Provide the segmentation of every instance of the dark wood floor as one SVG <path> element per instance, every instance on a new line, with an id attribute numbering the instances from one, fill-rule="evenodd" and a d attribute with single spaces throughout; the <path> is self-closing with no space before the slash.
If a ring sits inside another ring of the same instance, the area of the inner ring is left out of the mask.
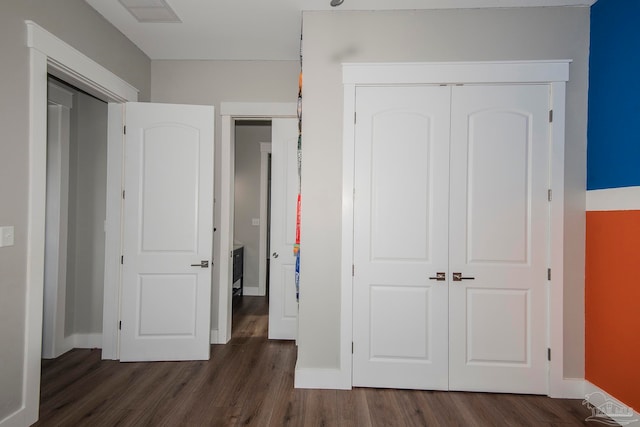
<path id="1" fill-rule="evenodd" d="M 416 391 L 360 388 L 350 391 L 293 389 L 293 382 L 296 348 L 292 342 L 267 340 L 267 304 L 264 297 L 245 297 L 234 304 L 233 337 L 228 345 L 212 345 L 211 360 L 206 362 L 121 363 L 100 360 L 100 350 L 74 350 L 54 360 L 43 361 L 40 420 L 36 426 L 338 426 L 560 426 L 593 425 L 584 421 L 591 413 L 577 400 L 560 400 L 539 396 L 478 393 Z"/>

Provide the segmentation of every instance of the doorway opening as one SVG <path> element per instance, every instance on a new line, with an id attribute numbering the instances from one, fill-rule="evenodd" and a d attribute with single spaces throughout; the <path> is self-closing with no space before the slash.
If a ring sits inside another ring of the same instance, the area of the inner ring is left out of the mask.
<path id="1" fill-rule="evenodd" d="M 234 248 L 243 247 L 244 266 L 242 275 L 243 288 L 241 292 L 234 292 L 234 296 L 265 296 L 266 292 L 268 255 L 269 215 L 269 157 L 271 138 L 271 120 L 239 120 L 235 122 L 234 215 L 233 242 Z M 234 281 L 234 289 L 238 289 L 238 283 Z"/>
<path id="2" fill-rule="evenodd" d="M 236 128 L 241 129 L 243 121 L 270 122 L 274 133 L 275 124 L 282 119 L 296 119 L 296 103 L 251 103 L 223 102 L 220 109 L 222 134 L 220 164 L 220 192 L 216 198 L 216 204 L 220 207 L 219 220 L 217 226 L 219 243 L 215 246 L 215 266 L 219 285 L 217 298 L 218 304 L 211 309 L 218 312 L 212 320 L 212 343 L 225 344 L 231 339 L 234 279 L 233 274 L 233 250 L 238 238 L 234 237 L 235 207 L 235 160 Z M 267 198 L 272 199 L 268 194 L 270 186 L 268 182 L 269 170 L 269 144 L 263 140 L 260 145 L 260 171 L 262 187 L 260 202 L 261 208 L 257 226 L 249 225 L 261 229 L 262 243 L 260 250 L 265 255 L 257 257 L 259 261 L 258 270 L 264 272 L 257 275 L 260 281 L 255 289 L 264 289 L 263 294 L 267 294 L 267 274 L 273 278 L 271 259 L 267 269 L 267 253 L 272 253 L 273 247 L 267 252 L 267 232 L 266 225 L 271 222 L 267 217 Z M 248 216 L 248 224 L 253 224 L 254 217 Z M 269 303 L 270 311 L 275 299 L 271 297 Z M 269 280 L 270 293 L 272 293 L 273 280 Z M 268 140 L 272 140 L 270 134 Z M 241 225 L 247 227 L 246 223 Z M 295 292 L 293 298 L 295 302 Z"/>
<path id="3" fill-rule="evenodd" d="M 269 262 L 270 208 L 270 180 L 271 120 L 263 119 L 235 120 L 234 129 L 234 207 L 232 285 L 232 318 L 235 318 L 235 311 L 242 307 L 245 297 L 264 297 L 268 305 Z M 232 324 L 232 331 L 236 331 L 236 325 Z"/>
<path id="4" fill-rule="evenodd" d="M 59 79 L 48 76 L 47 123 L 47 162 L 43 320 L 42 357 L 48 359 L 57 357 L 73 348 L 102 348 L 102 327 L 105 257 L 106 183 L 107 153 L 107 103 Z"/>

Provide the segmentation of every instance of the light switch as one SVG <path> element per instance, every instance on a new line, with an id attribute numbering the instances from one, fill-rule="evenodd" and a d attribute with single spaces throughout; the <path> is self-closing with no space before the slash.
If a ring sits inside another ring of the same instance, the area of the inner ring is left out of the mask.
<path id="1" fill-rule="evenodd" d="M 252 225 L 255 226 L 259 226 L 260 224 L 260 219 L 258 218 L 252 218 Z"/>
<path id="2" fill-rule="evenodd" d="M 3 226 L 1 227 L 0 228 L 0 247 L 13 246 L 14 244 L 14 227 L 12 226 Z"/>

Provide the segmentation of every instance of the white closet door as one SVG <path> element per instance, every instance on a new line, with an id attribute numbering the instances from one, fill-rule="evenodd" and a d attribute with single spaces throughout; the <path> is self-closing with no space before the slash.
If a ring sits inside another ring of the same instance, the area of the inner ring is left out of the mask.
<path id="1" fill-rule="evenodd" d="M 429 279 L 447 271 L 450 87 L 358 87 L 356 94 L 354 228 L 353 334 L 354 338 L 353 371 L 353 386 L 361 386 L 428 389 L 448 389 L 447 302 L 447 277 L 443 282 Z"/>
<path id="2" fill-rule="evenodd" d="M 450 273 L 461 273 L 463 281 L 450 281 L 449 305 L 450 333 L 449 385 L 452 390 L 484 391 L 546 394 L 547 390 L 547 364 L 546 333 L 547 327 L 546 286 L 548 215 L 549 85 L 520 85 L 516 86 L 466 86 L 453 88 L 452 104 L 450 194 Z"/>

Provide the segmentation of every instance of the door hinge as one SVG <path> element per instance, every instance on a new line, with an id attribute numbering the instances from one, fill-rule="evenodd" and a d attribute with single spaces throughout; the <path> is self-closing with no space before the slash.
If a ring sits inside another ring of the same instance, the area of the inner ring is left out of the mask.
<path id="1" fill-rule="evenodd" d="M 352 264 L 352 277 L 356 276 L 355 275 L 355 266 L 356 265 Z"/>
<path id="2" fill-rule="evenodd" d="M 551 361 L 551 350 L 552 349 L 548 348 L 547 355 L 548 361 Z"/>
<path id="3" fill-rule="evenodd" d="M 123 134 L 127 135 L 126 134 L 126 126 L 127 125 L 123 126 Z"/>
<path id="4" fill-rule="evenodd" d="M 547 273 L 547 280 L 549 280 L 550 282 L 551 278 L 551 268 L 548 268 Z"/>
<path id="5" fill-rule="evenodd" d="M 122 199 L 125 199 L 125 190 L 122 190 Z"/>
<path id="6" fill-rule="evenodd" d="M 358 123 L 357 122 L 357 114 L 358 113 L 354 112 L 354 124 Z"/>
<path id="7" fill-rule="evenodd" d="M 552 123 L 553 121 L 553 110 L 550 110 L 549 113 L 549 122 Z"/>
<path id="8" fill-rule="evenodd" d="M 121 265 L 123 265 L 123 255 L 121 255 Z"/>
<path id="9" fill-rule="evenodd" d="M 121 330 L 122 322 L 123 321 L 119 321 L 118 325 L 118 329 Z"/>
<path id="10" fill-rule="evenodd" d="M 352 342 L 352 355 L 354 352 L 354 342 Z"/>
<path id="11" fill-rule="evenodd" d="M 548 201 L 551 202 L 552 200 L 552 190 L 550 189 L 548 189 Z"/>

